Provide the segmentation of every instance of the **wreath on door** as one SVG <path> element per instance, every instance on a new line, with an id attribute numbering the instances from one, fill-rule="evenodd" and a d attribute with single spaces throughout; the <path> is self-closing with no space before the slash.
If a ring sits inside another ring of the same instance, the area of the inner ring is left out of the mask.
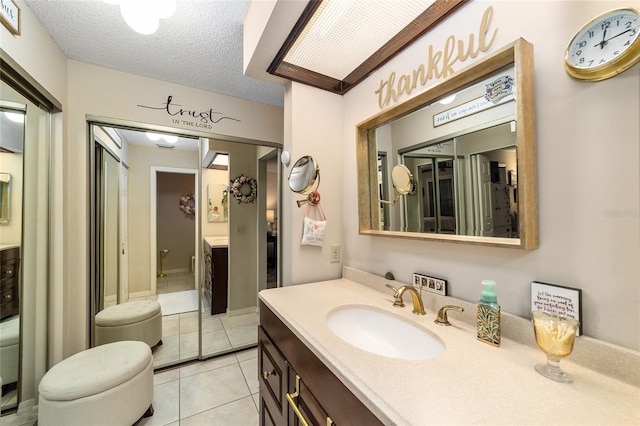
<path id="1" fill-rule="evenodd" d="M 180 208 L 185 214 L 190 215 L 195 215 L 195 200 L 192 193 L 188 193 L 183 196 L 181 196 L 180 201 Z"/>
<path id="2" fill-rule="evenodd" d="M 241 175 L 231 181 L 231 185 L 230 190 L 233 197 L 240 203 L 252 203 L 256 199 L 257 195 L 257 183 L 255 179 Z"/>

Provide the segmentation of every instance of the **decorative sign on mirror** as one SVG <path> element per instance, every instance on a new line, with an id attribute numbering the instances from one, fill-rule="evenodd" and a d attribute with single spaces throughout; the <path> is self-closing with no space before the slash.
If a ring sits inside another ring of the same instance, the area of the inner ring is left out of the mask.
<path id="1" fill-rule="evenodd" d="M 360 234 L 533 249 L 538 247 L 534 100 L 533 79 L 533 45 L 520 38 L 496 53 L 466 68 L 415 97 L 375 115 L 357 126 L 357 144 Z M 405 165 L 415 180 L 415 190 L 402 197 L 394 204 L 385 202 L 394 191 L 389 175 L 399 165 Z"/>

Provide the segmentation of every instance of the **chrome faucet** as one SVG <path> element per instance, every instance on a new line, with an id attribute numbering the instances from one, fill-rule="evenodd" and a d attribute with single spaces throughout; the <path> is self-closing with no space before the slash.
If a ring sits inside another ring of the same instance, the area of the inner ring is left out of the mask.
<path id="1" fill-rule="evenodd" d="M 393 306 L 398 307 L 405 307 L 402 297 L 405 291 L 409 291 L 412 297 L 413 303 L 413 314 L 424 315 L 426 314 L 421 296 L 419 292 L 412 286 L 408 285 L 403 286 L 397 289 L 389 284 L 386 284 L 387 287 L 395 291 L 394 297 L 394 301 Z"/>

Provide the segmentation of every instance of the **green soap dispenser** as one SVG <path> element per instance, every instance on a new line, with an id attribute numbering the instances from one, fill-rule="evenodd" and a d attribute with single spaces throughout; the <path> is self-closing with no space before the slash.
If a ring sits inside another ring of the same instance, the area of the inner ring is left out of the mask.
<path id="1" fill-rule="evenodd" d="M 494 288 L 497 282 L 490 280 L 482 280 L 482 284 L 484 288 L 481 293 L 481 298 L 478 302 L 477 309 L 477 339 L 481 341 L 496 347 L 500 347 L 500 307 L 497 301 L 497 297 Z"/>

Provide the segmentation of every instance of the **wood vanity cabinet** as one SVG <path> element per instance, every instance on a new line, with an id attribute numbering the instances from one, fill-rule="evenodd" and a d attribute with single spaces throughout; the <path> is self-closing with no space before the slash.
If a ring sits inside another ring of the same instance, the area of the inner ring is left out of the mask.
<path id="1" fill-rule="evenodd" d="M 228 287 L 228 247 L 211 247 L 205 240 L 203 247 L 205 276 L 204 283 L 205 295 L 210 302 L 211 310 L 211 315 L 223 313 L 226 313 L 227 309 Z"/>
<path id="2" fill-rule="evenodd" d="M 19 278 L 20 254 L 20 249 L 16 247 L 12 248 L 0 250 L 0 320 L 19 314 Z"/>
<path id="3" fill-rule="evenodd" d="M 326 426 L 331 424 L 352 426 L 359 425 L 383 425 L 380 421 L 312 352 L 264 303 L 260 302 L 260 323 L 258 335 L 258 360 L 260 391 L 260 425 L 289 426 L 303 425 L 298 416 L 295 406 L 308 425 Z M 287 393 L 293 402 L 288 402 Z"/>

